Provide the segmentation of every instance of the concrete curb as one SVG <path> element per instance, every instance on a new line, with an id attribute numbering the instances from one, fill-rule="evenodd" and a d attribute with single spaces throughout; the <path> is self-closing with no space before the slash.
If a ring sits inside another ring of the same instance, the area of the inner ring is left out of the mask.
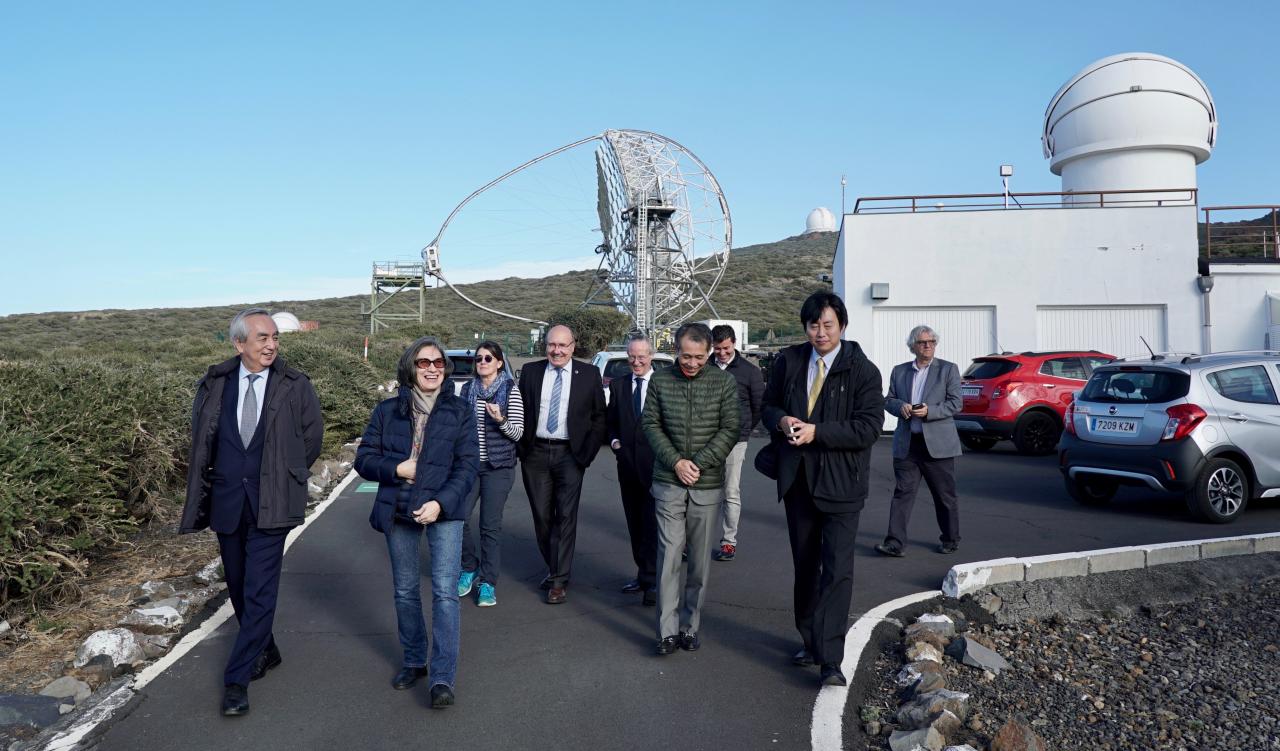
<path id="1" fill-rule="evenodd" d="M 942 585 L 942 594 L 955 599 L 996 584 L 1088 575 L 1116 571 L 1148 568 L 1165 564 L 1268 552 L 1280 552 L 1280 533 L 1262 534 L 1115 548 L 1060 554 L 998 559 L 955 565 L 947 572 Z"/>

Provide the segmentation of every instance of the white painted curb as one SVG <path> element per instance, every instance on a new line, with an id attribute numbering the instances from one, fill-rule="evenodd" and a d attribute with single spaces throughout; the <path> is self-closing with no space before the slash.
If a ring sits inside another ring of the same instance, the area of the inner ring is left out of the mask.
<path id="1" fill-rule="evenodd" d="M 1164 564 L 1222 557 L 1280 551 L 1280 533 L 1260 534 L 1112 548 L 1061 554 L 996 559 L 955 565 L 948 571 L 942 585 L 942 593 L 951 598 L 958 598 L 995 584 L 1089 575 L 1113 571 L 1142 569 Z"/>
<path id="2" fill-rule="evenodd" d="M 229 599 L 196 629 L 188 633 L 170 651 L 138 673 L 130 684 L 119 688 L 89 711 L 72 726 L 54 735 L 40 747 L 41 751 L 71 751 L 99 725 L 110 720 L 120 708 L 127 704 L 135 694 L 184 656 L 195 646 L 215 631 L 235 613 Z M 285 554 L 311 524 L 330 506 L 358 475 L 353 468 L 347 475 L 300 525 L 290 532 L 285 542 Z"/>
<path id="3" fill-rule="evenodd" d="M 812 714 L 811 731 L 811 748 L 815 751 L 840 751 L 843 747 L 843 715 L 847 702 L 848 686 L 825 686 L 819 691 Z M 940 589 L 907 595 L 882 604 L 863 614 L 847 632 L 841 671 L 848 678 L 853 676 L 874 630 L 889 613 L 915 603 L 941 596 Z"/>

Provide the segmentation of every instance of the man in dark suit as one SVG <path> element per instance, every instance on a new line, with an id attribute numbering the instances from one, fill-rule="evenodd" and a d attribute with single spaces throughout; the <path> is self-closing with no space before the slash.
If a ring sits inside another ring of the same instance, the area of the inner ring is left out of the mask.
<path id="1" fill-rule="evenodd" d="M 654 458 L 652 450 L 644 435 L 640 420 L 645 397 L 653 374 L 652 366 L 653 350 L 651 342 L 642 336 L 628 341 L 627 350 L 630 374 L 611 380 L 607 419 L 610 446 L 617 460 L 618 478 L 633 557 L 637 570 L 636 577 L 623 585 L 622 592 L 643 592 L 643 605 L 656 605 L 656 521 L 654 501 L 650 491 L 653 476 Z"/>
<path id="2" fill-rule="evenodd" d="M 545 340 L 547 359 L 533 362 L 522 368 L 519 387 L 525 401 L 526 429 L 518 446 L 524 486 L 530 503 L 539 550 L 549 570 L 542 583 L 548 604 L 559 604 L 565 601 L 575 547 L 577 516 L 583 476 L 606 437 L 605 405 L 600 374 L 594 366 L 572 359 L 576 346 L 576 338 L 570 327 L 556 324 L 548 330 Z"/>
<path id="3" fill-rule="evenodd" d="M 849 319 L 843 301 L 831 292 L 815 292 L 804 302 L 800 316 L 809 342 L 785 348 L 776 358 L 764 398 L 763 424 L 775 434 L 774 441 L 779 446 L 777 487 L 780 498 L 784 500 L 794 567 L 793 594 L 796 626 L 804 645 L 792 658 L 795 665 L 820 665 L 822 685 L 846 685 L 842 664 L 852 590 L 855 544 L 860 513 L 868 494 L 870 454 L 883 426 L 883 400 L 880 374 L 856 342 L 842 340 Z"/>
<path id="4" fill-rule="evenodd" d="M 935 357 L 939 336 L 931 327 L 921 325 L 911 329 L 906 344 L 915 356 L 915 360 L 895 366 L 891 374 L 884 410 L 898 418 L 893 439 L 895 489 L 891 504 L 890 524 L 884 542 L 874 548 L 883 555 L 901 557 L 919 481 L 923 477 L 931 493 L 941 534 L 938 554 L 956 553 L 960 538 L 955 476 L 955 459 L 962 451 L 953 417 L 963 406 L 959 368 L 955 364 Z"/>
<path id="5" fill-rule="evenodd" d="M 186 534 L 208 528 L 217 533 L 227 587 L 240 628 L 224 672 L 223 715 L 233 716 L 248 713 L 247 685 L 283 662 L 272 633 L 284 546 L 288 531 L 303 522 L 308 498 L 307 487 L 309 468 L 320 453 L 324 427 L 318 396 L 307 377 L 278 358 L 279 333 L 267 310 L 255 307 L 241 312 L 232 320 L 229 331 L 238 356 L 211 367 L 197 385 L 192 416 L 192 444 L 188 470 L 186 502 L 179 531 Z"/>

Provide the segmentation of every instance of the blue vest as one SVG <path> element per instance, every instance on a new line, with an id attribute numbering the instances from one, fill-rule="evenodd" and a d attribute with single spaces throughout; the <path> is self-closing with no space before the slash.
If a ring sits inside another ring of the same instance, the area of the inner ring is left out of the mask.
<path id="1" fill-rule="evenodd" d="M 212 478 L 210 526 L 214 532 L 229 534 L 235 532 L 240 523 L 246 502 L 255 524 L 258 515 L 260 475 L 263 455 L 265 416 L 260 415 L 266 404 L 266 395 L 259 406 L 260 416 L 257 428 L 249 446 L 245 448 L 241 442 L 237 407 L 239 368 L 224 381 L 222 403 L 216 435 Z"/>
<path id="2" fill-rule="evenodd" d="M 494 468 L 503 468 L 516 466 L 516 443 L 502 433 L 496 421 L 485 413 L 481 419 L 485 436 L 485 445 L 488 464 Z M 515 385 L 514 381 L 509 381 L 506 386 L 506 394 L 508 398 Z"/>

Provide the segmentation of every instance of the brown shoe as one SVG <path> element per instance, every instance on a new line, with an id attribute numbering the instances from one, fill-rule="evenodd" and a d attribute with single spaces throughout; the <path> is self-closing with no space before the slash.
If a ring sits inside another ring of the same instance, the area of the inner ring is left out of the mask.
<path id="1" fill-rule="evenodd" d="M 565 588 L 552 586 L 547 592 L 546 599 L 546 604 L 563 604 L 566 600 L 566 592 Z"/>

